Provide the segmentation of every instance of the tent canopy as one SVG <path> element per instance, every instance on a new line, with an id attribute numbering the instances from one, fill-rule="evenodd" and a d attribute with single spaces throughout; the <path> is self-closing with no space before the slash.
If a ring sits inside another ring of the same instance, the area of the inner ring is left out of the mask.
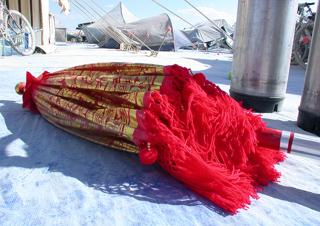
<path id="1" fill-rule="evenodd" d="M 122 32 L 127 35 L 131 33 L 135 32 L 135 36 L 137 37 L 152 49 L 158 50 L 163 41 L 162 50 L 168 51 L 173 50 L 177 51 L 181 46 L 192 46 L 192 44 L 188 38 L 178 29 L 172 24 L 171 20 L 167 14 L 161 14 L 156 16 L 144 19 L 125 25 L 126 29 L 122 29 Z M 134 38 L 132 38 L 138 42 L 140 41 Z M 171 30 L 167 31 L 169 27 Z M 147 38 L 147 34 L 150 36 Z"/>
<path id="2" fill-rule="evenodd" d="M 110 27 L 117 27 L 129 23 L 139 20 L 140 19 L 133 14 L 132 14 L 122 2 L 120 2 L 117 6 L 104 16 L 95 22 L 87 26 L 86 27 L 84 23 L 82 27 L 84 32 L 87 38 L 89 43 L 93 43 L 97 44 L 102 41 L 102 37 L 104 42 L 105 41 L 105 37 L 107 34 L 105 33 L 109 33 L 115 29 L 111 29 L 109 32 Z M 115 36 L 118 37 L 118 35 Z"/>
<path id="3" fill-rule="evenodd" d="M 136 21 L 140 19 L 133 14 L 132 14 L 122 2 L 120 2 L 117 6 L 108 13 L 102 18 L 97 21 L 96 23 L 100 23 L 104 24 L 106 19 L 111 25 L 115 26 L 119 26 L 119 23 L 122 24 L 130 23 Z"/>
<path id="4" fill-rule="evenodd" d="M 178 29 L 172 25 L 171 20 L 167 14 L 162 14 L 144 19 L 139 20 L 125 7 L 123 3 L 119 3 L 119 5 L 112 10 L 105 16 L 89 26 L 83 26 L 83 30 L 89 42 L 97 44 L 101 47 L 110 48 L 119 48 L 121 42 L 128 43 L 134 43 L 143 46 L 142 42 L 146 43 L 149 47 L 157 51 L 163 42 L 161 49 L 166 51 L 177 50 L 182 46 L 191 46 L 192 44 L 188 38 Z M 136 37 L 131 36 L 133 32 Z M 170 32 L 167 28 L 171 28 Z M 124 38 L 122 34 L 125 34 Z M 129 37 L 129 41 L 126 37 Z"/>
<path id="5" fill-rule="evenodd" d="M 210 42 L 215 40 L 212 38 L 218 39 L 224 37 L 222 33 L 209 21 L 202 21 L 204 22 L 200 22 L 195 25 L 196 28 L 192 27 L 193 28 L 184 29 L 183 31 L 187 36 L 191 42 Z M 224 27 L 227 33 L 231 34 L 235 33 L 233 27 L 226 22 L 226 20 L 222 19 L 213 20 L 213 22 L 220 28 Z"/>

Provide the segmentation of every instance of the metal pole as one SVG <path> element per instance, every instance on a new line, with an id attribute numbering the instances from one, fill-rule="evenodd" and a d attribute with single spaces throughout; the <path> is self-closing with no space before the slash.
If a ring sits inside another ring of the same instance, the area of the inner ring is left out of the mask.
<path id="1" fill-rule="evenodd" d="M 237 24 L 235 33 L 235 37 L 232 74 L 231 78 L 230 95 L 238 101 L 242 101 L 245 108 L 252 109 L 257 112 L 268 112 L 281 111 L 282 106 L 285 96 L 287 86 L 295 27 L 296 15 L 299 0 L 239 0 L 238 5 Z"/>
<path id="2" fill-rule="evenodd" d="M 305 130 L 320 136 L 320 50 L 319 52 L 320 46 L 320 0 L 319 0 L 316 17 L 311 45 L 311 48 L 308 63 L 304 85 L 303 91 L 301 99 L 301 103 L 299 107 L 299 113 L 297 123 L 299 127 Z"/>

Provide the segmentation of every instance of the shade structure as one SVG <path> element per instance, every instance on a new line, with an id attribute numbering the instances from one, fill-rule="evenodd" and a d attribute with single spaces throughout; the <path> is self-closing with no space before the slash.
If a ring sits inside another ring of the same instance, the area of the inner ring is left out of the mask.
<path id="1" fill-rule="evenodd" d="M 197 194 L 213 202 L 232 214 L 251 203 L 251 198 L 258 198 L 257 191 L 270 182 L 276 182 L 281 174 L 274 169 L 274 164 L 285 159 L 285 154 L 269 146 L 263 145 L 258 134 L 268 131 L 260 116 L 244 108 L 216 85 L 208 81 L 202 73 L 193 74 L 189 69 L 176 65 L 164 66 L 145 64 L 119 63 L 98 63 L 78 66 L 52 73 L 45 72 L 37 78 L 27 73 L 27 84 L 19 84 L 16 89 L 23 94 L 23 107 L 41 115 L 51 123 L 64 130 L 94 142 L 116 149 L 132 153 L 139 154 L 142 163 L 149 164 L 156 162 L 174 177 L 179 180 Z"/>

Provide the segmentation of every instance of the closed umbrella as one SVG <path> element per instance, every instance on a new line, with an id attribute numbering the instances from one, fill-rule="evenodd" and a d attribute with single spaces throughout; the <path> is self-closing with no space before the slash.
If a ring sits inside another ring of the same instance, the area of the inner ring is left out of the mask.
<path id="1" fill-rule="evenodd" d="M 208 81 L 202 73 L 192 74 L 191 70 L 176 65 L 164 66 L 148 64 L 118 63 L 97 63 L 78 66 L 51 73 L 45 72 L 36 78 L 27 72 L 26 83 L 19 83 L 16 88 L 17 92 L 23 93 L 23 107 L 43 116 L 49 122 L 62 129 L 83 138 L 105 146 L 139 155 L 142 164 L 151 164 L 156 162 L 174 177 L 182 182 L 194 192 L 200 196 L 210 200 L 232 214 L 251 203 L 250 198 L 258 198 L 256 192 L 269 183 L 278 181 L 280 174 L 273 166 L 287 157 L 283 152 L 278 152 L 278 145 L 268 145 L 268 141 L 264 142 L 270 132 L 262 121 L 261 116 L 245 109 L 216 85 Z"/>

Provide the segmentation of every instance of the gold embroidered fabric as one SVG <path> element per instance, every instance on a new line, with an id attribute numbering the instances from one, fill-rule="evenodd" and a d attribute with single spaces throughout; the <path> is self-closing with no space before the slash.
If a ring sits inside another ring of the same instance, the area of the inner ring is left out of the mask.
<path id="1" fill-rule="evenodd" d="M 135 64 L 121 63 L 98 63 L 79 66 L 52 73 L 45 73 L 38 77 L 35 86 L 32 90 L 32 99 L 36 104 L 37 108 L 43 117 L 56 126 L 78 136 L 105 146 L 133 153 L 138 153 L 139 149 L 133 142 L 133 134 L 138 125 L 136 113 L 144 108 L 144 96 L 147 91 L 159 90 L 164 78 L 164 74 L 163 67 L 158 65 Z"/>

